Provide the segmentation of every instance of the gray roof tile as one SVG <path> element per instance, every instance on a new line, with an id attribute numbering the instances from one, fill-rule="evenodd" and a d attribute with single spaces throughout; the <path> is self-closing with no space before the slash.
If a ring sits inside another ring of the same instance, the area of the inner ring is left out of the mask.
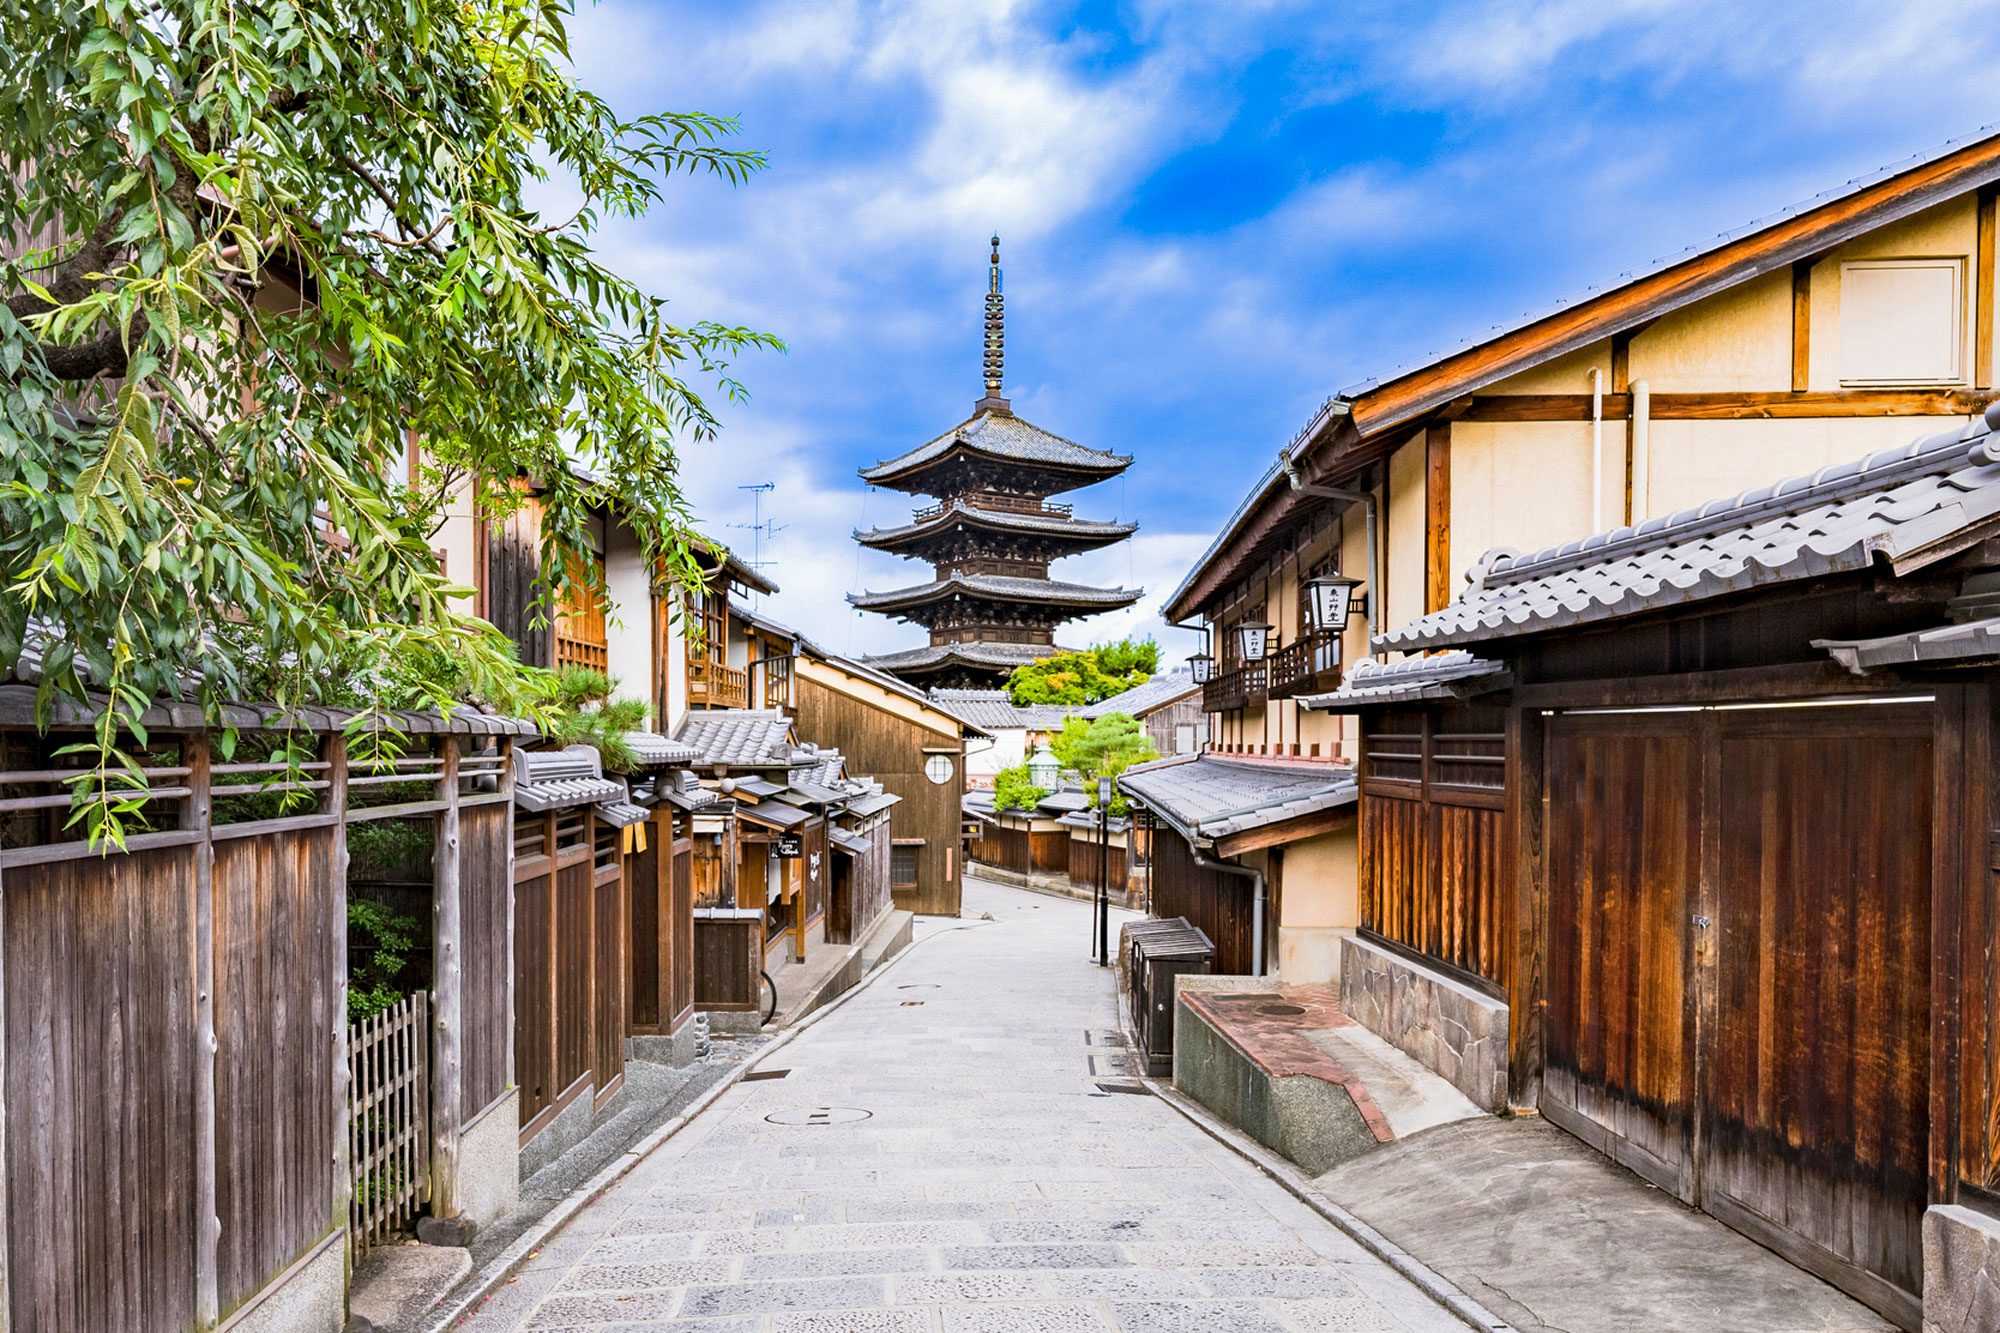
<path id="1" fill-rule="evenodd" d="M 1139 718 L 1199 691 L 1187 667 L 1153 676 L 1146 682 L 1079 710 L 1079 715 L 1091 720 L 1112 713 L 1123 713 Z"/>
<path id="2" fill-rule="evenodd" d="M 981 667 L 1011 669 L 1069 649 L 1047 645 L 968 642 L 939 644 L 870 657 L 863 660 L 866 665 L 882 671 L 925 669 L 954 662 Z"/>
<path id="3" fill-rule="evenodd" d="M 1167 759 L 1127 769 L 1117 782 L 1128 799 L 1155 813 L 1196 842 L 1207 843 L 1242 832 L 1353 804 L 1359 792 L 1353 770 L 1320 764 L 1256 763 L 1228 760 L 1205 754 L 1196 757 Z"/>
<path id="4" fill-rule="evenodd" d="M 705 766 L 766 768 L 790 766 L 795 749 L 791 741 L 792 723 L 784 712 L 759 710 L 707 710 L 686 713 L 673 738 L 698 750 L 699 763 Z"/>
<path id="5" fill-rule="evenodd" d="M 1505 687 L 1511 680 L 1502 663 L 1480 658 L 1462 649 L 1389 663 L 1366 657 L 1354 663 L 1338 689 L 1326 693 L 1298 696 L 1298 705 L 1309 710 L 1340 712 L 1384 704 L 1453 699 Z"/>
<path id="6" fill-rule="evenodd" d="M 1029 600 L 1059 606 L 1085 606 L 1112 609 L 1129 605 L 1143 596 L 1143 589 L 1103 588 L 1039 578 L 953 572 L 947 578 L 882 592 L 849 593 L 846 600 L 860 609 L 889 610 L 920 605 L 952 594 L 1010 601 Z"/>
<path id="7" fill-rule="evenodd" d="M 1527 556 L 1504 550 L 1489 552 L 1474 570 L 1471 585 L 1446 607 L 1375 638 L 1376 649 L 1408 650 L 1477 643 L 1652 611 L 1762 587 L 1868 568 L 1880 558 L 1895 566 L 1962 532 L 2000 517 L 2000 453 L 1986 421 L 1843 464 Z"/>
<path id="8" fill-rule="evenodd" d="M 956 445 L 997 458 L 1110 474 L 1121 471 L 1132 462 L 1131 457 L 1085 447 L 1042 429 L 1017 416 L 982 412 L 910 452 L 859 471 L 862 479 L 877 484 L 945 456 Z"/>
<path id="9" fill-rule="evenodd" d="M 894 527 L 853 531 L 854 539 L 864 545 L 890 544 L 932 531 L 940 531 L 966 523 L 1028 534 L 1041 534 L 1078 540 L 1116 540 L 1130 535 L 1138 529 L 1136 523 L 1084 520 L 1046 514 L 1029 514 L 981 507 L 973 499 L 955 498 L 942 505 L 940 513 L 931 518 Z"/>

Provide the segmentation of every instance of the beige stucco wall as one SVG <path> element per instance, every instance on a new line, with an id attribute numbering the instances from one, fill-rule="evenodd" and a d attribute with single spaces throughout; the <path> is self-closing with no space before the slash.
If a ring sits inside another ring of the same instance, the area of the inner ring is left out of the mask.
<path id="1" fill-rule="evenodd" d="M 467 590 L 462 599 L 457 599 L 467 612 L 473 606 L 478 528 L 474 510 L 474 489 L 470 483 L 459 486 L 447 502 L 440 526 L 431 539 L 432 545 L 441 553 L 446 577 Z"/>
<path id="2" fill-rule="evenodd" d="M 1386 518 L 1388 548 L 1384 575 L 1386 583 L 1384 630 L 1420 616 L 1424 610 L 1426 552 L 1425 443 L 1421 435 L 1395 452 L 1389 463 L 1389 496 Z"/>
<path id="3" fill-rule="evenodd" d="M 1841 264 L 1858 259 L 1937 257 L 1969 257 L 1975 254 L 1977 219 L 1971 195 L 1946 202 L 1907 219 L 1858 238 L 1834 250 L 1813 267 L 1810 297 L 1809 388 L 1831 390 L 1841 387 L 1839 379 L 1840 288 Z M 1966 300 L 1968 349 L 1974 302 Z M 1968 293 L 1976 288 L 1977 279 L 1968 285 Z"/>
<path id="4" fill-rule="evenodd" d="M 1642 517 L 1668 514 L 1786 477 L 1807 474 L 1829 464 L 1852 460 L 1874 450 L 1901 446 L 1926 433 L 1962 426 L 1963 418 L 1899 417 L 1751 421 L 1654 421 Z"/>
<path id="5" fill-rule="evenodd" d="M 1592 514 L 1590 495 L 1592 428 L 1588 422 L 1480 422 L 1454 422 L 1451 434 L 1451 589 L 1454 595 L 1462 588 L 1467 571 L 1492 547 L 1507 545 L 1525 553 L 1589 534 Z M 1614 520 L 1623 516 L 1623 423 L 1605 423 L 1603 478 L 1607 491 L 1615 482 L 1619 496 L 1616 507 L 1606 510 Z"/>
<path id="6" fill-rule="evenodd" d="M 1631 340 L 1628 356 L 1629 376 L 1634 381 L 1645 380 L 1652 392 L 1776 391 L 1790 388 L 1792 305 L 1790 270 L 1782 269 L 1663 316 Z M 1624 423 L 1615 424 L 1622 437 Z"/>
<path id="7" fill-rule="evenodd" d="M 1286 982 L 1338 984 L 1341 934 L 1358 923 L 1358 843 L 1352 826 L 1285 846 L 1278 932 L 1278 968 Z"/>

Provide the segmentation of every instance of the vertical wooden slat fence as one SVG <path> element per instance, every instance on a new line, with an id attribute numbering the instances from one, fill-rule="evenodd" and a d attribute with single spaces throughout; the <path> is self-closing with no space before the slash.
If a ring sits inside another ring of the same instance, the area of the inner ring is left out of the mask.
<path id="1" fill-rule="evenodd" d="M 347 1135 L 353 1179 L 348 1225 L 356 1261 L 409 1225 L 430 1197 L 430 1011 L 427 994 L 419 992 L 349 1028 L 350 1103 Z"/>

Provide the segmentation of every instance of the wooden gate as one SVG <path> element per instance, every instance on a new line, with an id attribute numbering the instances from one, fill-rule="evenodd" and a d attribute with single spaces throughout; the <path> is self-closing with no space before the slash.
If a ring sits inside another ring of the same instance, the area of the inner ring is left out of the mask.
<path id="1" fill-rule="evenodd" d="M 1548 998 L 1542 1107 L 1548 1117 L 1680 1198 L 1715 1215 L 1913 1328 L 1918 1318 L 1929 1127 L 1932 710 L 1924 704 L 1562 716 L 1548 728 Z"/>
<path id="2" fill-rule="evenodd" d="M 387 1243 L 397 1231 L 410 1224 L 430 1195 L 429 1080 L 430 1024 L 428 994 L 419 990 L 393 1007 L 349 1027 L 349 1158 L 354 1179 L 349 1204 L 349 1229 L 357 1262 L 373 1247 Z"/>

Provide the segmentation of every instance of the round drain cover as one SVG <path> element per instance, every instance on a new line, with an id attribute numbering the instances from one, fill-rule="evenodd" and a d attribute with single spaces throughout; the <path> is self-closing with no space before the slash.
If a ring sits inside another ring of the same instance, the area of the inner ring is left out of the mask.
<path id="1" fill-rule="evenodd" d="M 773 1112 L 765 1117 L 767 1122 L 788 1125 L 814 1126 L 856 1122 L 870 1118 L 873 1112 L 864 1109 L 841 1107 L 817 1107 L 813 1108 L 795 1108 Z"/>
<path id="2" fill-rule="evenodd" d="M 1259 1005 L 1256 1010 L 1261 1014 L 1272 1016 L 1294 1016 L 1306 1014 L 1307 1010 L 1304 1006 L 1284 1003 L 1271 1003 Z"/>

